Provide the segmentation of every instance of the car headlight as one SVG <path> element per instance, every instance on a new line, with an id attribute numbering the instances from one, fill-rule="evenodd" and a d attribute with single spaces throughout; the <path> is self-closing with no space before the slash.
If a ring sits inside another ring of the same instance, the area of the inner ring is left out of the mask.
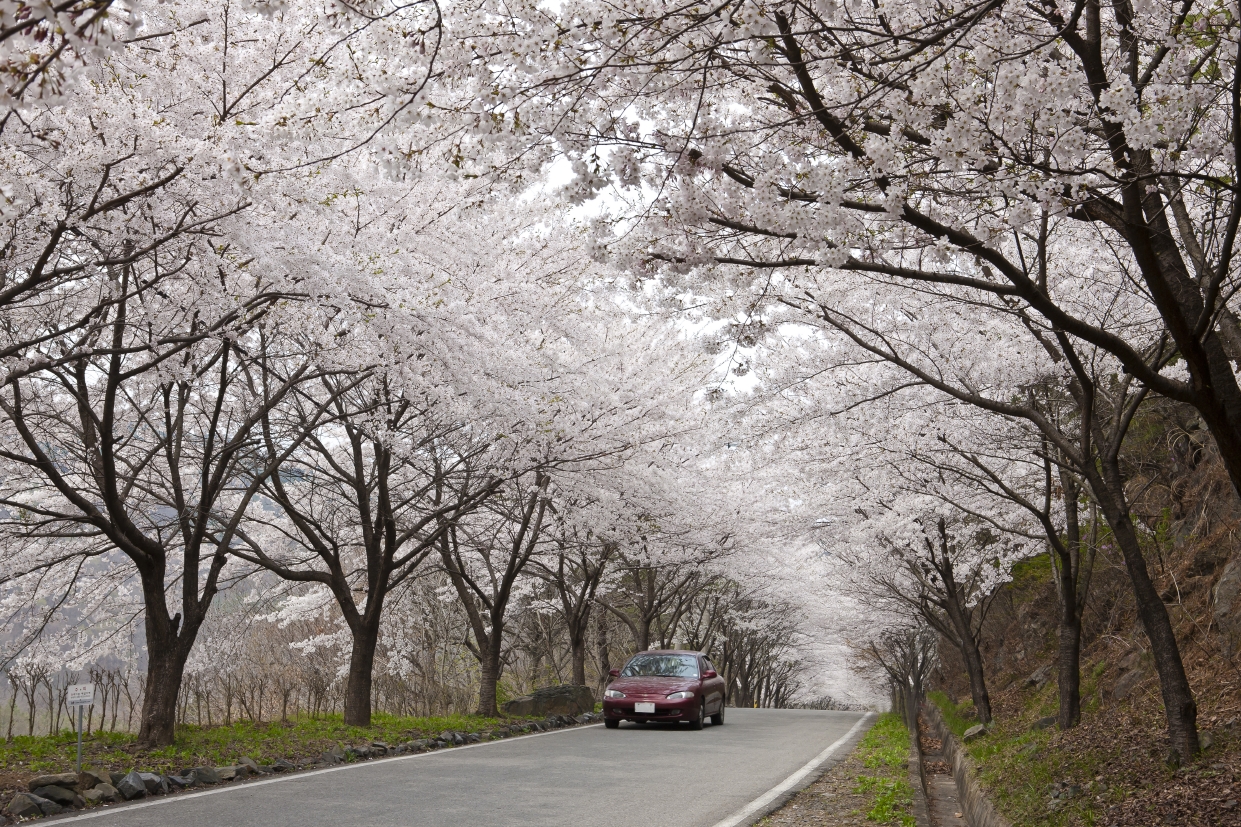
<path id="1" fill-rule="evenodd" d="M 607 698 L 613 698 L 613 699 L 626 697 L 623 693 L 617 690 L 611 689 L 606 689 L 604 695 Z"/>
<path id="2" fill-rule="evenodd" d="M 668 700 L 680 700 L 690 698 L 694 696 L 693 691 L 682 691 L 674 693 L 667 696 Z"/>

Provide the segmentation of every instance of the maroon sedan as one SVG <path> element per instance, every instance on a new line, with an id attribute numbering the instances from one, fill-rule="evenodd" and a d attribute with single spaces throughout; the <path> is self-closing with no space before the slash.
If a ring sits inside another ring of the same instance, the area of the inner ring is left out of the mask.
<path id="1" fill-rule="evenodd" d="M 635 654 L 621 670 L 611 670 L 612 681 L 604 693 L 603 708 L 606 728 L 616 729 L 622 720 L 640 722 L 688 722 L 693 730 L 701 730 L 708 715 L 713 725 L 722 725 L 724 721 L 725 684 L 705 655 L 699 652 L 676 650 L 654 650 Z"/>

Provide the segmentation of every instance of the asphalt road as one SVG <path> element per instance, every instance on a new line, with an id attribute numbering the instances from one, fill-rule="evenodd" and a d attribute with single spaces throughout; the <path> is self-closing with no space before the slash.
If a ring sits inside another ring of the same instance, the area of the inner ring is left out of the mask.
<path id="1" fill-rule="evenodd" d="M 721 827 L 751 823 L 789 790 L 799 788 L 852 748 L 871 720 L 858 713 L 824 711 L 728 709 L 726 725 L 693 732 L 684 727 L 623 725 L 616 731 L 597 725 L 248 782 L 55 819 L 56 823 L 88 822 L 90 827 L 418 827 L 581 827 L 606 823 L 635 827 Z M 823 752 L 849 734 L 829 757 Z M 791 779 L 820 757 L 821 764 Z"/>

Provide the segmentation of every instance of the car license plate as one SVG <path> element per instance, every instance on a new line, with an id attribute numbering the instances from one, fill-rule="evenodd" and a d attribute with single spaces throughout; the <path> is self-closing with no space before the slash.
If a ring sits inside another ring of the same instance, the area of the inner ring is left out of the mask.
<path id="1" fill-rule="evenodd" d="M 640 702 L 635 704 L 634 708 L 636 713 L 648 713 L 652 714 L 655 713 L 655 703 L 644 703 Z"/>

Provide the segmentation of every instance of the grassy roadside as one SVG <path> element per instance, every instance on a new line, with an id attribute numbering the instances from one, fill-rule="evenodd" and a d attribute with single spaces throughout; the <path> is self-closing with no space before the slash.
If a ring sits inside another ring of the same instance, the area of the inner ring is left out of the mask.
<path id="1" fill-rule="evenodd" d="M 885 714 L 879 718 L 856 748 L 843 757 L 814 782 L 794 795 L 777 810 L 756 823 L 761 827 L 858 827 L 862 825 L 890 825 L 894 827 L 911 827 L 915 824 L 912 814 L 913 791 L 909 784 L 907 762 L 910 756 L 910 741 L 908 733 L 898 715 Z"/>
<path id="2" fill-rule="evenodd" d="M 1005 718 L 994 721 L 986 734 L 964 747 L 977 763 L 979 779 L 1000 811 L 1016 825 L 1046 825 L 1050 827 L 1065 827 L 1069 825 L 1094 825 L 1100 821 L 1101 811 L 1124 794 L 1120 788 L 1107 789 L 1101 782 L 1100 774 L 1106 766 L 1123 764 L 1126 748 L 1122 742 L 1113 740 L 1110 744 L 1093 744 L 1084 751 L 1079 743 L 1070 748 L 1056 736 L 1056 729 L 1033 729 L 1026 718 Z M 977 721 L 968 716 L 968 705 L 957 706 L 943 693 L 930 693 L 929 697 L 941 711 L 948 726 L 958 737 Z M 1054 709 L 1044 709 L 1045 699 L 1032 699 L 1030 715 L 1054 714 Z"/>
<path id="3" fill-rule="evenodd" d="M 886 713 L 880 717 L 858 746 L 858 756 L 864 769 L 869 772 L 857 775 L 855 792 L 869 797 L 869 807 L 864 814 L 867 820 L 880 824 L 913 827 L 915 822 L 912 813 L 913 791 L 909 782 L 907 764 L 910 753 L 910 735 L 899 716 L 892 713 Z"/>
<path id="4" fill-rule="evenodd" d="M 154 750 L 138 750 L 133 733 L 100 733 L 83 739 L 83 768 L 119 771 L 134 768 L 168 773 L 190 766 L 230 764 L 245 755 L 263 764 L 282 758 L 294 760 L 315 756 L 335 746 L 365 744 L 378 741 L 390 744 L 434 736 L 447 730 L 463 733 L 481 733 L 525 720 L 488 718 L 469 715 L 437 717 L 405 717 L 376 713 L 371 727 L 345 727 L 341 715 L 293 718 L 286 722 L 257 723 L 246 721 L 210 727 L 178 725 L 174 745 Z M 0 741 L 0 789 L 9 778 L 71 769 L 76 755 L 76 737 L 71 731 L 51 736 L 19 736 L 6 743 Z"/>

